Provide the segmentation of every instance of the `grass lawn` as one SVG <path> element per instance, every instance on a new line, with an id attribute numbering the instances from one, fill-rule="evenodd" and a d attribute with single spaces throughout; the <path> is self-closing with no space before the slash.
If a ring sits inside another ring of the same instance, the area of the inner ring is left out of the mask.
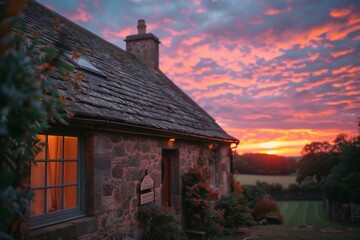
<path id="1" fill-rule="evenodd" d="M 288 226 L 303 225 L 321 227 L 338 227 L 342 225 L 332 221 L 329 219 L 324 210 L 323 205 L 321 201 L 278 201 L 278 206 L 284 218 L 283 226 Z"/>
<path id="2" fill-rule="evenodd" d="M 260 240 L 324 240 L 356 240 L 360 239 L 360 230 L 347 227 L 335 228 L 319 227 L 311 228 L 311 229 L 277 225 L 267 225 L 265 226 L 259 226 L 251 227 L 250 233 L 248 232 L 243 236 L 235 236 L 228 239 L 235 240 L 245 239 L 247 240 L 251 239 Z"/>
<path id="3" fill-rule="evenodd" d="M 281 225 L 271 225 L 247 227 L 241 228 L 242 234 L 222 239 L 237 240 L 244 239 L 248 240 L 252 239 L 261 240 L 285 240 L 289 239 L 294 240 L 326 240 L 341 239 L 348 240 L 353 239 L 355 240 L 360 239 L 360 226 L 345 226 L 332 221 L 326 215 L 321 201 L 278 201 L 278 205 L 284 218 L 284 223 Z"/>

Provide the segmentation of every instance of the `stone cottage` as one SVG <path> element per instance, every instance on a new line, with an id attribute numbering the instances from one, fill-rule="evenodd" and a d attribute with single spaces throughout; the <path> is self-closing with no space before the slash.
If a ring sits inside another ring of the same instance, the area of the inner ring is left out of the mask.
<path id="1" fill-rule="evenodd" d="M 83 73 L 84 77 L 80 84 L 82 91 L 74 91 L 68 83 L 55 74 L 53 77 L 57 82 L 60 92 L 69 99 L 73 99 L 74 116 L 67 126 L 56 124 L 47 132 L 38 136 L 48 145 L 35 158 L 36 164 L 31 169 L 31 186 L 35 194 L 29 221 L 31 231 L 29 237 L 39 239 L 67 239 L 77 237 L 81 239 L 102 239 L 125 236 L 137 237 L 141 230 L 137 219 L 140 204 L 150 201 L 177 209 L 181 212 L 181 177 L 195 162 L 204 161 L 211 166 L 212 184 L 222 195 L 230 192 L 231 155 L 229 150 L 231 144 L 238 144 L 238 140 L 229 135 L 200 107 L 170 80 L 159 68 L 159 39 L 154 35 L 146 32 L 145 20 L 138 20 L 138 34 L 126 37 L 126 51 L 110 43 L 36 2 L 30 0 L 23 11 L 28 34 L 28 40 L 32 40 L 35 31 L 46 44 L 52 47 L 59 38 L 59 25 L 64 35 L 65 43 L 82 54 L 77 60 L 72 60 L 68 52 L 63 59 Z M 140 185 L 145 177 L 153 181 L 152 195 L 146 199 L 140 196 Z M 207 162 L 210 150 L 215 156 L 215 161 Z"/>

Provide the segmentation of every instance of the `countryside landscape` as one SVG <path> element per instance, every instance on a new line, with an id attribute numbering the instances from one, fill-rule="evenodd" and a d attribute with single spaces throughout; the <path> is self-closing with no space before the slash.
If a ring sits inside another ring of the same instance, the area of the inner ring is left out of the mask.
<path id="1" fill-rule="evenodd" d="M 9 240 L 24 239 L 115 240 L 261 240 L 360 239 L 360 0 L 313 1 L 309 0 L 189 0 L 179 1 L 157 0 L 62 0 L 0 0 L 0 239 Z"/>
<path id="2" fill-rule="evenodd" d="M 331 179 L 331 174 L 337 172 L 336 168 L 342 168 L 339 166 L 328 167 L 328 174 L 313 162 L 309 161 L 317 161 L 323 165 L 337 162 L 336 158 L 349 150 L 344 150 L 344 152 L 339 154 L 337 144 L 346 145 L 350 146 L 352 144 L 346 140 L 346 136 L 338 135 L 331 150 L 329 143 L 311 143 L 312 147 L 308 145 L 304 147 L 303 156 L 299 158 L 284 157 L 266 154 L 245 154 L 241 156 L 235 156 L 235 179 L 245 185 L 257 186 L 264 189 L 271 197 L 275 199 L 280 213 L 283 218 L 282 227 L 257 227 L 259 229 L 246 232 L 249 238 L 262 239 L 289 239 L 289 235 L 293 239 L 355 239 L 359 237 L 359 227 L 356 213 L 352 212 L 353 202 L 357 202 L 355 194 L 353 200 L 334 200 L 342 197 L 338 196 L 346 193 L 344 182 L 342 184 L 343 179 L 358 173 L 350 171 L 335 179 Z M 346 207 L 338 207 L 338 210 L 332 206 L 329 212 L 329 198 L 335 202 L 342 203 L 347 202 Z M 352 191 L 356 192 L 358 188 L 356 187 L 357 183 L 353 182 L 348 189 L 348 195 Z M 346 158 L 358 155 L 354 152 L 344 158 Z M 327 147 L 319 149 L 314 146 L 325 146 Z M 274 163 L 273 167 L 267 167 L 269 163 Z M 319 181 L 316 181 L 316 175 L 320 175 Z M 311 166 L 305 167 L 306 163 Z M 357 148 L 355 143 L 354 150 Z M 337 183 L 338 187 L 334 189 Z M 330 191 L 329 184 L 332 188 Z"/>

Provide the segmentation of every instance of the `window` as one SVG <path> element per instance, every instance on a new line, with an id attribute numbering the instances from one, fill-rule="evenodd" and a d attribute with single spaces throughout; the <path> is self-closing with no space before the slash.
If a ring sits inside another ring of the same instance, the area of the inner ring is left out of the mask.
<path id="1" fill-rule="evenodd" d="M 34 159 L 35 163 L 31 168 L 31 188 L 34 193 L 34 197 L 31 203 L 30 222 L 30 227 L 38 227 L 54 223 L 72 219 L 81 215 L 82 202 L 81 169 L 81 163 L 80 159 L 81 154 L 79 141 L 79 137 L 67 135 L 38 135 L 40 142 L 45 143 L 41 151 Z"/>
<path id="2" fill-rule="evenodd" d="M 101 76 L 106 78 L 106 76 L 102 71 L 97 68 L 91 63 L 90 62 L 85 56 L 81 56 L 77 59 L 72 58 L 69 54 L 68 57 L 70 60 L 71 61 L 80 68 L 80 69 L 85 70 L 89 72 L 94 73 Z"/>

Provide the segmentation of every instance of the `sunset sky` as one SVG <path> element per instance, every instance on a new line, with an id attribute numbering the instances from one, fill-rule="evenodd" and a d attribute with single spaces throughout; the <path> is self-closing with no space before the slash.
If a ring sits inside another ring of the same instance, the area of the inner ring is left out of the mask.
<path id="1" fill-rule="evenodd" d="M 313 141 L 332 141 L 338 133 L 356 134 L 357 130 L 355 122 L 360 114 L 360 1 L 354 0 L 197 0 L 190 1 L 181 0 L 38 0 L 41 3 L 123 49 L 125 49 L 124 37 L 137 33 L 137 19 L 146 19 L 147 30 L 160 38 L 160 69 L 164 72 L 215 119 L 227 132 L 241 140 L 237 152 L 258 152 L 271 153 L 289 156 L 299 156 L 304 145 Z"/>

